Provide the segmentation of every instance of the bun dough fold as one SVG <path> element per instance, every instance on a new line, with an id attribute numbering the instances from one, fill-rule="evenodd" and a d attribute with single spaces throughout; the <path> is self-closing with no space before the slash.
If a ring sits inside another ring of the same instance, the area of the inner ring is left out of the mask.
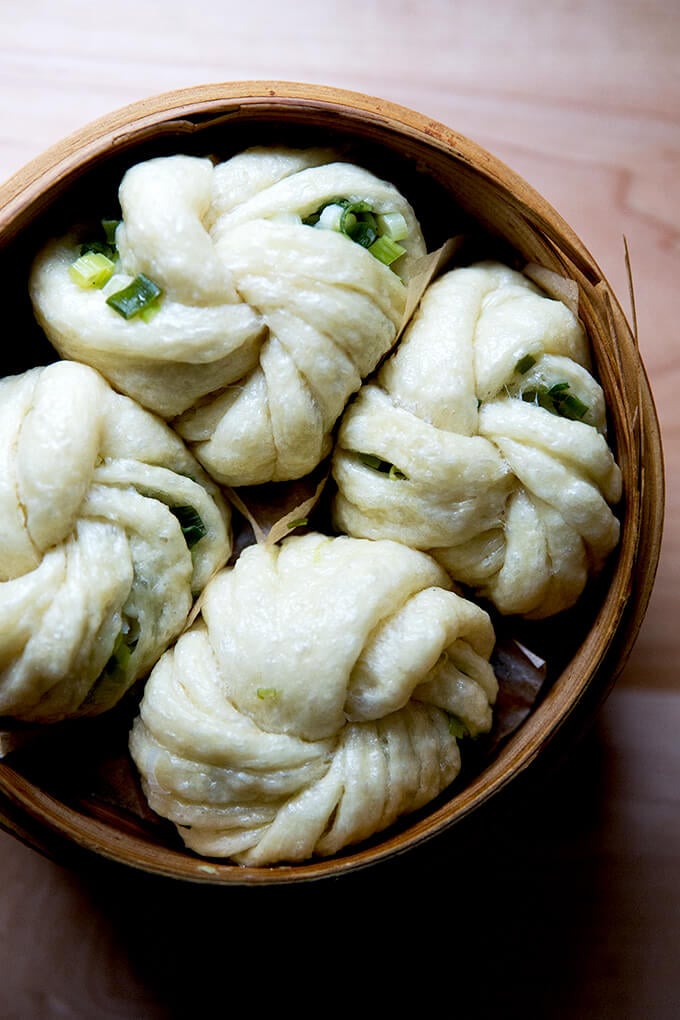
<path id="1" fill-rule="evenodd" d="M 364 386 L 343 417 L 332 464 L 337 490 L 333 511 L 335 526 L 352 536 L 395 539 L 432 553 L 454 579 L 493 603 L 500 612 L 541 619 L 574 605 L 590 576 L 596 574 L 618 542 L 619 524 L 611 508 L 621 497 L 621 472 L 607 443 L 604 394 L 590 371 L 588 344 L 580 322 L 565 305 L 546 296 L 523 275 L 497 262 L 487 262 L 449 271 L 429 287 L 396 352 L 383 365 L 375 381 Z"/>
<path id="2" fill-rule="evenodd" d="M 298 478 L 311 471 L 330 451 L 331 431 L 349 399 L 395 341 L 405 311 L 406 287 L 416 260 L 426 252 L 421 231 L 411 206 L 393 185 L 323 149 L 303 150 L 254 148 L 214 166 L 209 159 L 180 155 L 150 159 L 127 170 L 119 190 L 123 218 L 116 231 L 117 272 L 101 289 L 83 289 L 72 281 L 68 270 L 78 251 L 75 235 L 51 242 L 36 258 L 31 276 L 31 295 L 37 319 L 60 355 L 94 366 L 117 388 L 173 423 L 211 475 L 221 483 L 234 486 Z M 400 243 L 406 251 L 392 269 L 337 229 L 321 229 L 303 222 L 339 199 L 366 202 L 375 214 L 399 213 L 409 232 Z M 105 299 L 142 272 L 164 291 L 154 317 L 123 319 Z"/>
<path id="3" fill-rule="evenodd" d="M 38 722 L 50 722 L 79 715 L 99 713 L 113 706 L 135 680 L 145 674 L 184 626 L 194 597 L 231 555 L 230 513 L 216 487 L 169 426 L 128 398 L 116 393 L 94 369 L 69 362 L 59 362 L 0 380 L 0 618 L 0 715 Z"/>
<path id="4" fill-rule="evenodd" d="M 264 865 L 328 855 L 366 838 L 436 797 L 459 774 L 460 753 L 450 716 L 472 736 L 490 730 L 498 683 L 489 662 L 495 635 L 487 613 L 452 591 L 446 572 L 427 555 L 390 541 L 372 541 L 312 534 L 284 539 L 280 546 L 257 545 L 245 549 L 234 566 L 220 572 L 205 590 L 201 618 L 162 657 L 148 680 L 129 741 L 150 807 L 173 822 L 186 846 L 203 855 L 230 858 L 244 865 Z"/>

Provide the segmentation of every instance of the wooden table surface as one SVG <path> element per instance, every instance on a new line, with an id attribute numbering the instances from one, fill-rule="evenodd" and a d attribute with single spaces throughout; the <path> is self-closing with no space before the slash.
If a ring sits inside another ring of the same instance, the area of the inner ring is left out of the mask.
<path id="1" fill-rule="evenodd" d="M 306 0 L 236 4 L 227 0 L 151 3 L 128 0 L 93 6 L 83 1 L 0 3 L 0 179 L 4 180 L 43 149 L 97 117 L 154 93 L 195 84 L 242 79 L 278 79 L 335 85 L 390 99 L 444 122 L 484 146 L 517 171 L 551 202 L 581 236 L 630 312 L 623 237 L 630 247 L 640 343 L 663 429 L 668 490 L 663 550 L 652 601 L 632 656 L 591 730 L 556 773 L 510 814 L 498 816 L 487 844 L 467 856 L 449 839 L 376 871 L 359 872 L 353 882 L 261 890 L 188 888 L 108 867 L 93 876 L 65 868 L 0 832 L 0 1018 L 148 1018 L 203 1015 L 212 995 L 225 1012 L 248 993 L 254 1006 L 272 1001 L 298 1009 L 325 1007 L 336 998 L 357 1012 L 396 989 L 428 1010 L 446 1005 L 459 1016 L 663 1020 L 680 1017 L 680 708 L 680 618 L 676 567 L 679 553 L 680 361 L 677 305 L 680 273 L 680 4 L 675 0 L 552 0 L 458 0 Z"/>

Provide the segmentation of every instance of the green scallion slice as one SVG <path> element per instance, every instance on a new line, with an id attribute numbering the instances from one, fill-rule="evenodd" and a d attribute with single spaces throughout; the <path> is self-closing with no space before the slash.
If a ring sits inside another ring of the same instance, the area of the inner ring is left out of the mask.
<path id="1" fill-rule="evenodd" d="M 360 452 L 358 456 L 361 462 L 366 466 L 377 471 L 381 469 L 381 464 L 385 463 L 378 457 L 368 453 Z"/>
<path id="2" fill-rule="evenodd" d="M 319 229 L 328 229 L 340 232 L 345 208 L 341 203 L 330 203 L 324 207 L 316 216 L 314 223 Z"/>
<path id="3" fill-rule="evenodd" d="M 191 549 L 207 534 L 207 529 L 202 519 L 193 506 L 185 505 L 168 507 L 178 521 L 188 548 Z"/>
<path id="4" fill-rule="evenodd" d="M 589 407 L 574 394 L 568 394 L 559 402 L 559 413 L 563 416 L 575 420 L 582 420 L 589 411 Z"/>
<path id="5" fill-rule="evenodd" d="M 82 243 L 80 246 L 79 251 L 81 255 L 85 255 L 89 253 L 93 253 L 102 254 L 113 259 L 116 253 L 114 248 L 106 242 L 95 240 L 91 240 Z"/>
<path id="6" fill-rule="evenodd" d="M 369 247 L 370 253 L 386 266 L 390 266 L 395 261 L 405 253 L 405 248 L 387 236 L 383 235 L 378 237 Z"/>
<path id="7" fill-rule="evenodd" d="M 387 475 L 390 480 L 407 480 L 407 476 L 395 465 L 372 454 L 360 452 L 358 455 L 359 459 L 363 464 L 371 469 Z"/>
<path id="8" fill-rule="evenodd" d="M 527 354 L 519 359 L 516 364 L 514 371 L 518 374 L 524 374 L 536 364 L 536 359 L 531 354 Z"/>
<path id="9" fill-rule="evenodd" d="M 463 722 L 459 717 L 449 713 L 449 718 L 448 726 L 450 734 L 457 739 L 463 739 L 469 735 L 469 731 Z"/>
<path id="10" fill-rule="evenodd" d="M 321 222 L 320 226 L 331 226 L 331 221 L 333 221 L 332 229 L 339 229 L 339 223 L 335 223 L 336 218 L 339 219 L 344 211 L 350 204 L 349 199 L 340 197 L 334 197 L 321 205 L 312 213 L 302 219 L 302 224 L 310 226 L 315 226 Z M 326 221 L 323 220 L 323 215 L 328 209 L 328 215 Z"/>
<path id="11" fill-rule="evenodd" d="M 125 634 L 121 631 L 115 640 L 111 655 L 105 668 L 105 672 L 121 671 L 125 671 L 129 664 L 132 650 Z"/>
<path id="12" fill-rule="evenodd" d="M 376 218 L 380 235 L 387 237 L 396 242 L 403 240 L 408 236 L 408 225 L 404 216 L 398 212 L 390 212 L 388 213 L 378 214 Z"/>
<path id="13" fill-rule="evenodd" d="M 139 314 L 146 309 L 163 294 L 161 287 L 144 274 L 138 274 L 127 287 L 110 295 L 107 299 L 107 304 L 125 318 L 129 319 Z"/>
<path id="14" fill-rule="evenodd" d="M 275 688 L 271 688 L 259 687 L 256 692 L 258 699 L 263 700 L 274 700 L 279 696 L 279 691 Z"/>
<path id="15" fill-rule="evenodd" d="M 107 243 L 110 245 L 115 247 L 116 239 L 115 237 L 117 228 L 121 220 L 113 219 L 102 219 L 101 223 Z"/>
<path id="16" fill-rule="evenodd" d="M 97 289 L 103 287 L 113 274 L 115 266 L 113 261 L 104 253 L 92 251 L 88 251 L 77 258 L 69 267 L 69 274 L 72 280 L 80 287 L 84 289 Z"/>
<path id="17" fill-rule="evenodd" d="M 161 305 L 161 300 L 160 297 L 149 302 L 139 313 L 139 318 L 147 323 L 150 322 L 160 309 Z"/>
<path id="18" fill-rule="evenodd" d="M 549 387 L 542 386 L 526 390 L 521 394 L 523 401 L 537 404 L 552 413 L 573 420 L 582 420 L 590 409 L 579 397 L 569 391 L 570 387 L 568 381 L 560 381 Z"/>
<path id="19" fill-rule="evenodd" d="M 340 221 L 340 230 L 353 241 L 368 249 L 379 236 L 377 222 L 369 204 L 365 202 L 356 202 L 348 205 L 345 209 Z"/>
<path id="20" fill-rule="evenodd" d="M 101 219 L 102 239 L 93 238 L 82 243 L 80 247 L 80 254 L 83 255 L 92 252 L 103 254 L 114 260 L 117 256 L 117 251 L 115 235 L 119 220 Z"/>
<path id="21" fill-rule="evenodd" d="M 86 712 L 97 706 L 115 704 L 130 680 L 130 666 L 132 654 L 137 644 L 137 639 L 131 640 L 127 634 L 121 631 L 116 638 L 111 654 L 104 668 L 81 704 L 80 709 Z"/>
<path id="22" fill-rule="evenodd" d="M 353 200 L 346 198 L 333 198 L 301 221 L 306 225 L 337 231 L 368 250 L 381 262 L 389 267 L 406 251 L 398 242 L 408 236 L 408 225 L 403 215 L 398 212 L 375 213 L 370 202 L 365 200 Z"/>

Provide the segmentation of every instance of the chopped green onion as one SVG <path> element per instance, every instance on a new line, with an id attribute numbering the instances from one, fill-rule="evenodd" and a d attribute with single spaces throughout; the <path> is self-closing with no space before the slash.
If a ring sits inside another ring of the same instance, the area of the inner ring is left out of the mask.
<path id="1" fill-rule="evenodd" d="M 103 239 L 92 239 L 81 244 L 80 249 L 80 254 L 82 255 L 93 252 L 105 255 L 114 260 L 117 256 L 117 250 L 115 238 L 116 229 L 120 221 L 107 219 L 101 221 L 101 225 L 103 234 Z"/>
<path id="2" fill-rule="evenodd" d="M 560 401 L 559 408 L 559 413 L 563 416 L 575 420 L 582 420 L 588 412 L 589 407 L 574 394 L 568 394 Z"/>
<path id="3" fill-rule="evenodd" d="M 156 298 L 148 303 L 139 313 L 139 318 L 147 323 L 150 322 L 160 309 L 161 305 L 161 301 L 160 298 Z"/>
<path id="4" fill-rule="evenodd" d="M 106 255 L 99 252 L 89 251 L 79 256 L 69 267 L 69 274 L 74 282 L 83 289 L 101 288 L 112 276 L 115 266 L 113 261 Z"/>
<path id="5" fill-rule="evenodd" d="M 376 214 L 370 202 L 363 200 L 353 201 L 347 198 L 334 198 L 301 221 L 306 225 L 339 231 L 356 243 L 366 248 L 382 263 L 389 266 L 406 251 L 398 242 L 408 236 L 408 224 L 401 213 L 391 212 Z"/>
<path id="6" fill-rule="evenodd" d="M 138 643 L 138 636 L 133 636 L 129 628 L 124 623 L 123 627 L 116 637 L 111 654 L 103 671 L 102 675 L 123 672 L 127 671 L 132 653 Z"/>
<path id="7" fill-rule="evenodd" d="M 116 231 L 120 221 L 116 219 L 104 219 L 101 221 L 105 236 L 105 237 L 108 244 L 115 247 L 116 239 Z"/>
<path id="8" fill-rule="evenodd" d="M 527 354 L 519 359 L 516 364 L 514 371 L 518 374 L 524 374 L 536 364 L 536 359 L 531 354 Z"/>
<path id="9" fill-rule="evenodd" d="M 116 638 L 111 654 L 104 668 L 88 692 L 80 706 L 81 711 L 86 712 L 95 710 L 99 707 L 114 704 L 119 698 L 129 679 L 130 663 L 132 652 L 138 643 L 137 639 L 131 640 L 129 636 L 125 631 L 121 631 Z"/>
<path id="10" fill-rule="evenodd" d="M 131 648 L 127 640 L 126 634 L 121 631 L 115 640 L 111 655 L 105 668 L 106 672 L 125 670 L 129 664 L 131 653 Z"/>
<path id="11" fill-rule="evenodd" d="M 361 452 L 357 455 L 362 463 L 371 469 L 387 475 L 390 480 L 407 480 L 407 476 L 395 465 L 376 456 L 371 454 Z"/>
<path id="12" fill-rule="evenodd" d="M 363 221 L 359 221 L 356 225 L 348 234 L 351 240 L 369 250 L 378 238 L 378 233 L 374 226 L 369 222 Z"/>
<path id="13" fill-rule="evenodd" d="M 405 239 L 408 235 L 408 225 L 404 216 L 398 212 L 389 212 L 377 215 L 377 220 L 379 232 L 381 236 L 385 236 L 396 242 Z"/>
<path id="14" fill-rule="evenodd" d="M 115 257 L 116 252 L 112 246 L 105 242 L 94 240 L 83 242 L 80 246 L 79 251 L 81 255 L 85 255 L 89 253 L 93 253 L 102 254 L 111 258 Z"/>
<path id="15" fill-rule="evenodd" d="M 458 739 L 463 739 L 469 735 L 469 731 L 463 722 L 457 715 L 449 714 L 448 718 L 449 720 L 448 727 L 451 735 Z"/>
<path id="16" fill-rule="evenodd" d="M 370 204 L 364 201 L 347 204 L 340 222 L 340 230 L 352 240 L 364 247 L 369 248 L 379 236 L 376 218 L 373 213 Z"/>
<path id="17" fill-rule="evenodd" d="M 352 201 L 348 199 L 345 199 L 341 201 L 346 211 L 354 214 L 361 213 L 373 213 L 373 208 L 370 202 L 366 200 L 362 200 Z"/>
<path id="18" fill-rule="evenodd" d="M 339 216 L 350 203 L 348 199 L 340 197 L 334 197 L 322 205 L 314 212 L 301 220 L 304 225 L 315 226 L 318 224 L 325 210 L 333 210 L 329 216 L 335 217 L 335 209 L 341 210 Z"/>
<path id="19" fill-rule="evenodd" d="M 169 507 L 170 511 L 178 520 L 188 548 L 191 549 L 207 534 L 207 529 L 202 519 L 196 510 L 191 505 L 183 505 Z"/>
<path id="20" fill-rule="evenodd" d="M 308 520 L 305 516 L 292 521 L 288 523 L 287 527 L 291 530 L 300 527 L 306 526 L 308 524 Z"/>
<path id="21" fill-rule="evenodd" d="M 319 229 L 329 229 L 337 231 L 341 231 L 341 226 L 344 213 L 344 206 L 338 203 L 332 203 L 325 206 L 317 217 L 315 224 Z"/>
<path id="22" fill-rule="evenodd" d="M 257 695 L 258 699 L 263 700 L 274 700 L 278 698 L 279 692 L 276 688 L 268 688 L 262 687 L 257 689 Z"/>
<path id="23" fill-rule="evenodd" d="M 362 463 L 366 466 L 375 470 L 381 470 L 381 464 L 385 463 L 378 457 L 371 454 L 360 452 L 358 455 Z"/>
<path id="24" fill-rule="evenodd" d="M 387 236 L 379 236 L 369 247 L 370 253 L 385 265 L 389 266 L 405 253 L 405 249 L 399 244 Z"/>
<path id="25" fill-rule="evenodd" d="M 524 401 L 537 404 L 550 412 L 572 420 L 582 420 L 589 411 L 589 406 L 582 401 L 574 394 L 569 392 L 569 382 L 561 381 L 549 387 L 543 386 L 534 388 L 524 391 L 521 395 Z"/>
<path id="26" fill-rule="evenodd" d="M 136 316 L 154 302 L 162 293 L 161 287 L 144 274 L 139 274 L 129 285 L 109 296 L 106 303 L 126 319 Z"/>

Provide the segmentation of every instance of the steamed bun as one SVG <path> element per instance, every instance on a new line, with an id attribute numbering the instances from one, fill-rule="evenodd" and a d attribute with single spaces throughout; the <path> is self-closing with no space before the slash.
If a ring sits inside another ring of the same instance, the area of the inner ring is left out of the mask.
<path id="1" fill-rule="evenodd" d="M 36 257 L 29 286 L 36 317 L 60 355 L 94 366 L 117 388 L 173 423 L 215 480 L 233 486 L 299 478 L 312 470 L 330 452 L 331 432 L 347 401 L 394 343 L 405 309 L 407 284 L 416 259 L 426 252 L 420 228 L 410 204 L 392 184 L 324 149 L 297 150 L 260 147 L 244 151 L 215 166 L 209 159 L 183 155 L 155 158 L 132 166 L 118 189 L 123 217 L 116 231 L 117 271 L 102 287 L 83 288 L 73 281 L 69 270 L 79 250 L 74 234 L 51 241 Z M 398 243 L 404 251 L 391 268 L 338 228 L 343 211 L 353 218 L 397 216 L 405 233 Z M 106 301 L 141 274 L 162 290 L 154 315 L 123 318 Z"/>
<path id="2" fill-rule="evenodd" d="M 580 322 L 562 302 L 549 298 L 520 273 L 495 261 L 448 271 L 428 288 L 396 352 L 384 363 L 376 379 L 363 387 L 342 419 L 332 465 L 337 491 L 333 512 L 336 527 L 357 537 L 391 538 L 430 552 L 455 580 L 493 603 L 501 613 L 541 618 L 573 606 L 590 576 L 597 573 L 618 541 L 619 523 L 611 508 L 621 496 L 621 472 L 607 443 L 604 394 L 590 371 L 588 344 Z"/>
<path id="3" fill-rule="evenodd" d="M 490 618 L 482 609 L 453 592 L 446 572 L 425 554 L 390 541 L 370 541 L 312 533 L 287 538 L 280 544 L 247 547 L 234 566 L 221 571 L 205 589 L 201 618 L 162 657 L 150 675 L 130 737 L 130 749 L 151 808 L 174 823 L 185 845 L 200 854 L 231 859 L 246 865 L 263 865 L 330 855 L 381 830 L 434 798 L 458 776 L 461 758 L 456 734 L 488 732 L 498 685 L 489 661 L 495 638 Z"/>
<path id="4" fill-rule="evenodd" d="M 125 396 L 116 393 L 94 369 L 69 362 L 59 362 L 0 380 L 0 714 L 41 723 L 101 712 L 113 706 L 136 679 L 145 674 L 185 625 L 194 597 L 231 555 L 230 513 L 214 484 L 166 424 Z"/>

